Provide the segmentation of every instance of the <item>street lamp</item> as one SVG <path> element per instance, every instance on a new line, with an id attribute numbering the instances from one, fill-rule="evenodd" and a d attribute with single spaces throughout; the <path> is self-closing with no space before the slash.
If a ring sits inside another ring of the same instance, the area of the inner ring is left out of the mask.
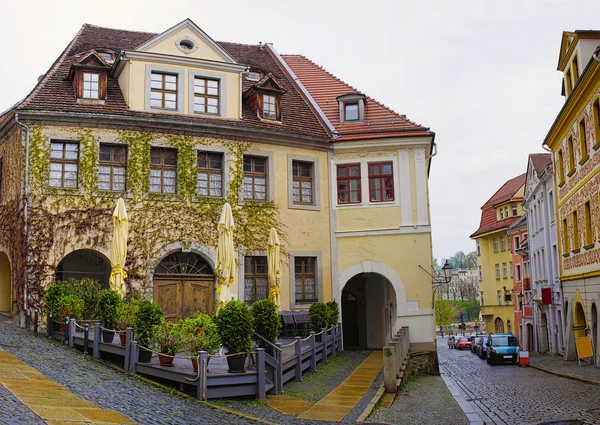
<path id="1" fill-rule="evenodd" d="M 442 268 L 443 276 L 438 275 L 437 277 L 428 272 L 425 268 L 420 265 L 418 267 L 425 271 L 428 275 L 432 277 L 432 283 L 434 287 L 432 298 L 432 308 L 434 308 L 435 293 L 438 288 L 442 285 L 447 285 L 451 281 L 453 268 L 446 260 Z"/>

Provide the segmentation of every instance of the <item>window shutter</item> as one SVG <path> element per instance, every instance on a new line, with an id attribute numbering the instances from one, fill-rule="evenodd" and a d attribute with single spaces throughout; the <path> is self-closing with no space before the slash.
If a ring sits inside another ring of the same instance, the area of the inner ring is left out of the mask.
<path id="1" fill-rule="evenodd" d="M 104 72 L 100 72 L 99 75 L 98 97 L 101 101 L 106 99 L 107 85 L 107 74 Z"/>
<path id="2" fill-rule="evenodd" d="M 81 70 L 77 70 L 73 82 L 74 82 L 75 94 L 77 99 L 83 98 L 83 74 Z"/>
<path id="3" fill-rule="evenodd" d="M 261 95 L 257 94 L 256 97 L 257 113 L 260 118 L 264 117 L 263 116 L 263 103 L 264 105 L 263 99 L 263 95 Z"/>

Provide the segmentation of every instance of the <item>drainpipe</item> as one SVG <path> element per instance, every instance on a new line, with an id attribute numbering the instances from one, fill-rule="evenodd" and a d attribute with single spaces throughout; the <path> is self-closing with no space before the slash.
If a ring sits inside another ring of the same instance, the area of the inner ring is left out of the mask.
<path id="1" fill-rule="evenodd" d="M 28 126 L 19 121 L 18 117 L 18 113 L 15 113 L 15 122 L 25 130 L 26 137 L 25 150 L 25 172 L 23 189 L 24 207 L 23 205 L 25 228 L 26 241 L 28 245 L 29 233 L 28 219 L 29 215 L 29 168 L 29 139 L 30 131 Z M 27 312 L 28 308 L 27 284 L 26 283 L 27 279 L 25 279 L 23 290 L 24 304 L 24 311 Z M 29 259 L 30 255 L 29 250 L 26 257 L 25 273 L 28 273 Z"/>

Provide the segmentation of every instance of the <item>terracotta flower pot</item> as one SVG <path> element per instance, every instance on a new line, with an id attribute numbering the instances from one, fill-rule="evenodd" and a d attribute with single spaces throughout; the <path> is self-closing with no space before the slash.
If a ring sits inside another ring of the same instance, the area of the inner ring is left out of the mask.
<path id="1" fill-rule="evenodd" d="M 60 330 L 61 332 L 65 332 L 66 330 L 66 326 L 65 322 L 60 322 L 59 324 Z"/>
<path id="2" fill-rule="evenodd" d="M 172 356 L 161 353 L 159 353 L 158 356 L 160 364 L 160 366 L 167 367 L 173 367 L 173 363 L 174 359 Z"/>
<path id="3" fill-rule="evenodd" d="M 191 357 L 191 360 L 194 372 L 198 373 L 198 364 L 197 357 Z M 211 356 L 210 358 L 210 354 L 207 358 L 207 372 L 209 371 L 208 366 Z"/>
<path id="4" fill-rule="evenodd" d="M 124 333 L 119 333 L 119 337 L 120 339 L 121 345 L 125 345 L 126 343 L 126 334 Z"/>

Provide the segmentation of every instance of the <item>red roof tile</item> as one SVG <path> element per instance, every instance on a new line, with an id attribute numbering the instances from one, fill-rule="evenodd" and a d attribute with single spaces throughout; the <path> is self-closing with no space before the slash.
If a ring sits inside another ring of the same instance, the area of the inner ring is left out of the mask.
<path id="1" fill-rule="evenodd" d="M 79 60 L 88 52 L 95 49 L 133 50 L 158 34 L 104 28 L 85 24 L 38 84 L 17 109 L 24 110 L 99 114 L 100 115 L 117 115 L 143 118 L 166 119 L 176 122 L 193 122 L 217 124 L 237 128 L 250 128 L 320 139 L 324 142 L 330 138 L 317 116 L 294 84 L 268 50 L 257 45 L 249 45 L 221 42 L 217 43 L 241 64 L 250 66 L 250 70 L 267 73 L 272 73 L 286 91 L 282 98 L 283 123 L 273 123 L 260 119 L 245 103 L 242 108 L 242 120 L 226 120 L 186 114 L 164 114 L 129 110 L 125 101 L 117 80 L 109 76 L 107 86 L 107 97 L 104 105 L 93 105 L 77 103 L 72 83 L 67 78 L 71 65 Z M 254 83 L 243 80 L 243 91 Z"/>
<path id="2" fill-rule="evenodd" d="M 507 181 L 483 206 L 479 228 L 470 236 L 472 238 L 489 232 L 507 228 L 517 221 L 521 217 L 513 217 L 498 221 L 497 218 L 497 212 L 494 206 L 512 199 L 519 190 L 525 183 L 526 173 L 525 173 Z"/>
<path id="3" fill-rule="evenodd" d="M 340 121 L 337 97 L 349 93 L 363 94 L 358 90 L 339 79 L 305 57 L 298 55 L 282 55 L 282 57 L 340 135 L 335 141 L 374 138 L 421 136 L 431 136 L 435 135 L 428 128 L 418 125 L 372 98 L 368 97 L 365 107 L 364 123 L 341 123 Z"/>

